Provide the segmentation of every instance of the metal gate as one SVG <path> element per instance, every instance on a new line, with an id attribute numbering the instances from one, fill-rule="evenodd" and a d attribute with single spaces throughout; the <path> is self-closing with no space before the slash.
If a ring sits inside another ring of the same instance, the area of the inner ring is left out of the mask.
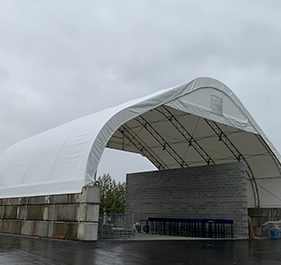
<path id="1" fill-rule="evenodd" d="M 99 216 L 98 233 L 99 239 L 133 239 L 134 233 L 134 214 L 103 214 Z"/>

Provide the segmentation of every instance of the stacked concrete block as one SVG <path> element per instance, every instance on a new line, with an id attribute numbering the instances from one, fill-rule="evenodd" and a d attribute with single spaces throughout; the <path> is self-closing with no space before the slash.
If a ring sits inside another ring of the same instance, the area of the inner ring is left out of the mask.
<path id="1" fill-rule="evenodd" d="M 0 232 L 7 233 L 29 235 L 44 237 L 66 238 L 72 240 L 97 241 L 100 195 L 100 188 L 95 186 L 87 186 L 83 188 L 82 193 L 73 194 L 55 195 L 20 198 L 0 199 L 0 214 L 1 218 L 0 223 Z"/>
<path id="2" fill-rule="evenodd" d="M 63 238 L 65 237 L 66 227 L 67 222 L 54 222 L 52 226 L 50 224 L 49 226 L 48 233 L 48 237 L 53 237 L 54 234 L 55 236 L 55 237 L 59 238 Z"/>
<path id="3" fill-rule="evenodd" d="M 34 221 L 34 235 L 41 237 L 46 237 L 48 236 L 49 222 L 43 221 Z"/>
<path id="4" fill-rule="evenodd" d="M 25 221 L 21 221 L 22 223 L 21 234 L 24 235 L 33 235 L 34 227 L 34 221 L 31 221 L 27 220 Z"/>
<path id="5" fill-rule="evenodd" d="M 98 223 L 90 222 L 81 222 L 80 224 L 78 237 L 80 241 L 81 240 L 86 241 L 90 241 L 97 240 L 97 232 L 95 231 L 98 231 Z"/>
<path id="6" fill-rule="evenodd" d="M 234 221 L 234 237 L 241 238 L 248 238 L 247 201 L 246 178 L 245 164 L 241 162 L 235 162 L 237 163 L 196 167 L 180 169 L 167 170 L 129 174 L 127 176 L 126 213 L 130 214 L 134 212 L 135 221 L 144 220 L 150 217 L 174 218 L 217 219 L 230 219 Z"/>
<path id="7" fill-rule="evenodd" d="M 65 233 L 65 237 L 68 239 L 73 240 L 77 240 L 78 236 L 78 226 L 79 228 L 78 222 L 67 222 L 66 225 L 65 230 L 66 228 Z M 92 241 L 96 241 L 97 239 L 97 235 L 95 235 L 92 239 Z"/>

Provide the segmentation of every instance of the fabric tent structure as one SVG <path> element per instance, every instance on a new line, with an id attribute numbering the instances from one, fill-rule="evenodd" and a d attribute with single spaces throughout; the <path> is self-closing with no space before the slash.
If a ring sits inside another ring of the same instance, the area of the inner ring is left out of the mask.
<path id="1" fill-rule="evenodd" d="M 80 118 L 17 143 L 6 150 L 0 155 L 0 198 L 74 193 L 81 192 L 82 186 L 93 184 L 101 156 L 106 147 L 141 154 L 149 159 L 159 170 L 227 163 L 235 163 L 242 160 L 246 164 L 249 183 L 248 192 L 248 206 L 269 206 L 280 205 L 281 197 L 281 160 L 278 152 L 236 96 L 226 85 L 212 78 L 198 78 L 187 83 L 157 92 L 142 98 L 138 99 Z"/>

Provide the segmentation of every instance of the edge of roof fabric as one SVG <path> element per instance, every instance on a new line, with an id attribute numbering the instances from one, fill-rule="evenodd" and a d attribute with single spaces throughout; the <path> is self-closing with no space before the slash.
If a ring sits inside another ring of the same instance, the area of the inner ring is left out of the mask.
<path id="1" fill-rule="evenodd" d="M 260 135 L 272 154 L 276 162 L 280 166 L 280 155 L 273 145 L 266 136 L 237 97 L 227 86 L 215 79 L 202 77 L 171 88 L 159 91 L 139 99 L 133 100 L 112 108 L 106 109 L 97 113 L 80 118 L 47 131 L 17 143 L 5 150 L 0 156 L 0 198 L 34 196 L 54 194 L 61 194 L 81 192 L 83 185 L 93 184 L 101 157 L 107 143 L 118 128 L 127 122 L 138 116 L 163 105 L 169 106 L 216 122 L 238 128 L 245 131 Z M 205 88 L 210 88 L 226 96 L 239 110 L 245 118 L 243 121 L 226 115 L 218 115 L 206 109 L 183 100 L 184 96 Z"/>
<path id="2" fill-rule="evenodd" d="M 118 106 L 123 109 L 114 115 L 104 126 L 102 129 L 105 133 L 100 133 L 94 142 L 88 161 L 88 170 L 86 178 L 86 183 L 90 183 L 93 180 L 92 175 L 96 172 L 103 151 L 106 144 L 115 131 L 123 124 L 132 119 L 140 115 L 161 105 L 167 105 L 186 112 L 217 122 L 239 128 L 246 131 L 261 135 L 263 139 L 279 162 L 281 161 L 281 157 L 279 153 L 240 101 L 234 93 L 225 85 L 219 81 L 211 78 L 201 77 L 184 84 L 164 90 L 159 91 L 146 97 L 142 98 L 136 101 L 129 102 L 126 104 Z M 247 122 L 243 122 L 222 116 L 214 114 L 209 111 L 202 111 L 199 107 L 191 106 L 188 104 L 181 104 L 177 99 L 198 89 L 206 88 L 209 87 L 213 88 L 221 92 L 225 95 L 230 98 L 233 103 L 240 109 L 247 119 Z"/>

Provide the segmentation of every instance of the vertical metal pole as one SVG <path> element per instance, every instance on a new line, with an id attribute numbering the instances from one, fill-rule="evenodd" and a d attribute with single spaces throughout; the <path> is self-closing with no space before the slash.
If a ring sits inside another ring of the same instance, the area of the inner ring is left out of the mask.
<path id="1" fill-rule="evenodd" d="M 53 234 L 53 229 L 54 231 L 53 227 L 54 225 L 54 221 L 55 207 L 55 198 L 56 198 L 54 194 L 53 196 L 54 202 L 53 203 L 53 207 L 52 218 L 51 233 L 52 238 L 54 235 Z"/>
<path id="2" fill-rule="evenodd" d="M 24 223 L 22 227 L 22 233 L 25 225 L 27 213 L 27 208 L 29 197 L 26 197 L 26 201 L 24 215 Z"/>
<path id="3" fill-rule="evenodd" d="M 79 239 L 80 224 L 81 214 L 81 210 L 82 196 L 83 192 L 81 192 L 79 205 L 79 209 L 78 224 L 77 235 L 77 239 Z"/>

